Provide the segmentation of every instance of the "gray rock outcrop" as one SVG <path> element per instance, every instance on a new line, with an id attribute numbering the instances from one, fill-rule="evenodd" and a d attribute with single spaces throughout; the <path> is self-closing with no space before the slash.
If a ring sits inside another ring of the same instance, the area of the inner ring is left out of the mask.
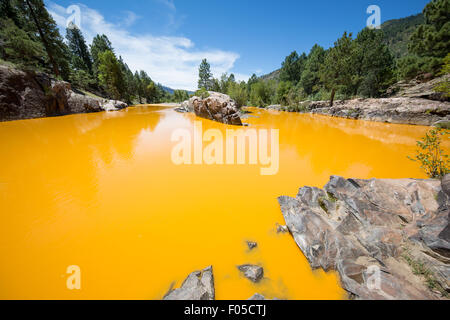
<path id="1" fill-rule="evenodd" d="M 439 101 L 449 101 L 448 97 L 446 97 L 444 93 L 435 91 L 435 88 L 442 82 L 450 80 L 450 76 L 448 74 L 431 80 L 425 79 L 421 79 L 417 78 L 409 81 L 404 80 L 399 82 L 388 88 L 387 92 L 387 96 L 400 97 L 416 98 L 420 98 Z"/>
<path id="2" fill-rule="evenodd" d="M 320 114 L 343 118 L 402 124 L 421 125 L 431 126 L 437 122 L 450 120 L 450 102 L 435 101 L 419 98 L 398 97 L 396 98 L 364 99 L 342 100 L 335 101 L 334 105 L 330 108 L 329 101 L 322 101 L 304 102 L 300 104 L 298 108 L 293 110 L 305 113 Z"/>
<path id="3" fill-rule="evenodd" d="M 78 113 L 83 113 L 120 110 L 127 107 L 127 104 L 123 102 L 91 97 L 83 94 L 74 92 L 71 87 L 70 83 L 53 79 L 47 75 L 42 73 L 34 73 L 21 71 L 7 66 L 0 66 L 0 121 L 37 118 Z"/>
<path id="4" fill-rule="evenodd" d="M 323 190 L 318 188 L 306 187 L 301 188 L 296 198 L 280 197 L 279 203 L 288 227 L 296 242 L 313 269 L 335 270 L 339 274 L 342 286 L 349 294 L 350 298 L 363 299 L 444 299 L 450 291 L 450 252 L 449 205 L 448 182 L 449 176 L 445 177 L 442 184 L 440 180 L 417 180 L 413 179 L 391 180 L 367 180 L 349 179 L 333 176 Z"/>
<path id="5" fill-rule="evenodd" d="M 195 271 L 190 274 L 185 280 L 182 285 L 179 289 L 171 290 L 164 296 L 163 300 L 215 300 L 215 292 L 213 271 L 212 266 L 210 266 L 201 271 Z"/>

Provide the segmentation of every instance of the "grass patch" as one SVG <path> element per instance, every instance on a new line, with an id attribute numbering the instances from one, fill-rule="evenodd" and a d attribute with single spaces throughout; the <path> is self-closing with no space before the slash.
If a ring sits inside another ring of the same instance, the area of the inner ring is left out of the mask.
<path id="1" fill-rule="evenodd" d="M 80 91 L 87 96 L 98 99 L 104 100 L 105 98 L 98 96 L 92 93 L 85 90 L 78 90 Z"/>
<path id="2" fill-rule="evenodd" d="M 427 286 L 431 290 L 436 290 L 440 292 L 442 296 L 448 298 L 448 294 L 446 290 L 442 287 L 436 279 L 433 272 L 425 266 L 424 262 L 418 261 L 413 259 L 407 250 L 402 256 L 411 268 L 412 272 L 416 275 L 423 277 Z"/>
<path id="3" fill-rule="evenodd" d="M 326 205 L 325 200 L 323 197 L 319 197 L 318 199 L 318 203 L 322 210 L 323 210 L 328 214 L 329 214 L 328 209 Z"/>
<path id="4" fill-rule="evenodd" d="M 0 58 L 0 65 L 1 65 L 13 68 L 17 68 L 16 64 L 12 63 L 13 62 L 6 61 Z"/>
<path id="5" fill-rule="evenodd" d="M 333 193 L 327 192 L 327 194 L 330 200 L 335 203 L 336 202 L 339 200 L 332 194 Z"/>

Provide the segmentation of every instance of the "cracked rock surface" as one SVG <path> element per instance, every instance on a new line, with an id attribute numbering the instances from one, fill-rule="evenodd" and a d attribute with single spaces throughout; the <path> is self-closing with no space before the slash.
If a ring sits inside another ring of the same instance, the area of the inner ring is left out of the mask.
<path id="1" fill-rule="evenodd" d="M 200 271 L 195 271 L 190 274 L 185 280 L 179 289 L 171 290 L 164 296 L 163 300 L 192 300 L 190 301 L 199 300 L 215 300 L 215 292 L 213 271 L 212 266 L 210 266 Z"/>
<path id="2" fill-rule="evenodd" d="M 450 194 L 448 188 L 449 175 L 442 180 L 418 180 L 414 179 L 386 180 L 373 179 L 369 180 L 349 179 L 333 176 L 324 188 L 302 187 L 295 198 L 283 196 L 279 198 L 279 203 L 289 230 L 313 269 L 335 270 L 339 274 L 342 286 L 348 293 L 350 298 L 361 299 L 445 299 L 450 291 L 450 253 L 449 204 Z"/>

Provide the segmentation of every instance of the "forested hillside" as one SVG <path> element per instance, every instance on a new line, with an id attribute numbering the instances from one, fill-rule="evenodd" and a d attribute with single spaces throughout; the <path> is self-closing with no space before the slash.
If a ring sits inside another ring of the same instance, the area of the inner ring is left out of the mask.
<path id="1" fill-rule="evenodd" d="M 411 37 L 417 27 L 425 22 L 424 14 L 419 14 L 405 18 L 386 21 L 386 22 L 382 24 L 381 28 L 383 31 L 386 43 L 395 57 L 400 58 L 408 54 L 408 44 Z"/>
<path id="2" fill-rule="evenodd" d="M 160 84 L 154 82 L 145 71 L 132 71 L 121 57 L 117 55 L 112 44 L 106 35 L 97 35 L 91 44 L 87 44 L 81 31 L 74 24 L 67 28 L 65 38 L 61 35 L 55 22 L 46 9 L 42 0 L 0 0 L 0 63 L 6 63 L 17 68 L 33 72 L 45 72 L 51 74 L 56 78 L 71 82 L 74 88 L 90 91 L 102 96 L 129 103 L 134 102 L 140 103 L 145 102 L 149 103 L 174 100 L 181 101 L 188 97 L 187 91 L 176 91 L 172 94 Z"/>
<path id="3" fill-rule="evenodd" d="M 408 46 L 410 38 L 418 26 L 424 23 L 425 21 L 424 15 L 421 13 L 416 15 L 405 18 L 391 20 L 387 21 L 382 24 L 381 28 L 384 34 L 384 41 L 388 46 L 392 53 L 395 58 L 400 58 L 408 55 Z M 265 81 L 272 80 L 279 80 L 280 72 L 280 68 L 270 73 L 259 77 L 260 79 Z"/>
<path id="4" fill-rule="evenodd" d="M 286 57 L 280 69 L 258 78 L 257 82 L 253 84 L 249 94 L 250 105 L 282 104 L 288 106 L 298 106 L 299 102 L 307 100 L 330 100 L 332 105 L 334 98 L 343 99 L 355 97 L 382 97 L 390 85 L 401 80 L 410 80 L 417 77 L 430 79 L 442 74 L 444 59 L 450 51 L 450 0 L 432 0 L 424 9 L 422 14 L 385 22 L 380 30 L 365 28 L 355 36 L 346 32 L 337 40 L 331 48 L 326 49 L 317 44 L 307 53 L 298 53 L 294 51 Z"/>

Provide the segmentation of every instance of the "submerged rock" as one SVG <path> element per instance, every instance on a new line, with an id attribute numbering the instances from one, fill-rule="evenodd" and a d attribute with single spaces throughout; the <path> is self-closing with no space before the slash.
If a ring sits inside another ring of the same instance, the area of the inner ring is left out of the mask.
<path id="1" fill-rule="evenodd" d="M 449 195 L 442 190 L 449 177 L 444 178 L 442 186 L 440 180 L 419 180 L 413 179 L 391 180 L 369 180 L 349 179 L 333 176 L 323 190 L 309 187 L 301 188 L 296 198 L 280 197 L 279 202 L 286 222 L 296 242 L 314 269 L 335 270 L 339 273 L 342 286 L 352 298 L 363 299 L 441 299 L 450 289 L 450 268 Z"/>
<path id="2" fill-rule="evenodd" d="M 252 282 L 257 283 L 262 279 L 264 275 L 264 271 L 262 267 L 256 265 L 246 264 L 245 265 L 241 265 L 237 267 L 239 271 L 241 271 L 247 279 L 251 280 Z"/>
<path id="3" fill-rule="evenodd" d="M 214 300 L 215 296 L 214 279 L 212 266 L 211 266 L 201 271 L 195 271 L 190 274 L 183 283 L 179 289 L 171 290 L 164 296 L 163 300 Z"/>
<path id="4" fill-rule="evenodd" d="M 276 225 L 276 229 L 277 233 L 288 233 L 289 231 L 288 227 L 284 225 L 281 225 L 277 223 Z"/>
<path id="5" fill-rule="evenodd" d="M 262 295 L 258 293 L 255 294 L 247 300 L 259 301 L 266 300 L 266 298 Z"/>
<path id="6" fill-rule="evenodd" d="M 210 91 L 208 97 L 204 98 L 195 96 L 182 103 L 181 107 L 176 111 L 181 112 L 195 112 L 196 115 L 203 118 L 231 125 L 243 126 L 239 113 L 239 110 L 234 100 L 233 100 L 227 95 L 220 93 Z"/>
<path id="7" fill-rule="evenodd" d="M 257 242 L 250 241 L 246 241 L 248 247 L 250 251 L 254 249 L 258 246 Z"/>

